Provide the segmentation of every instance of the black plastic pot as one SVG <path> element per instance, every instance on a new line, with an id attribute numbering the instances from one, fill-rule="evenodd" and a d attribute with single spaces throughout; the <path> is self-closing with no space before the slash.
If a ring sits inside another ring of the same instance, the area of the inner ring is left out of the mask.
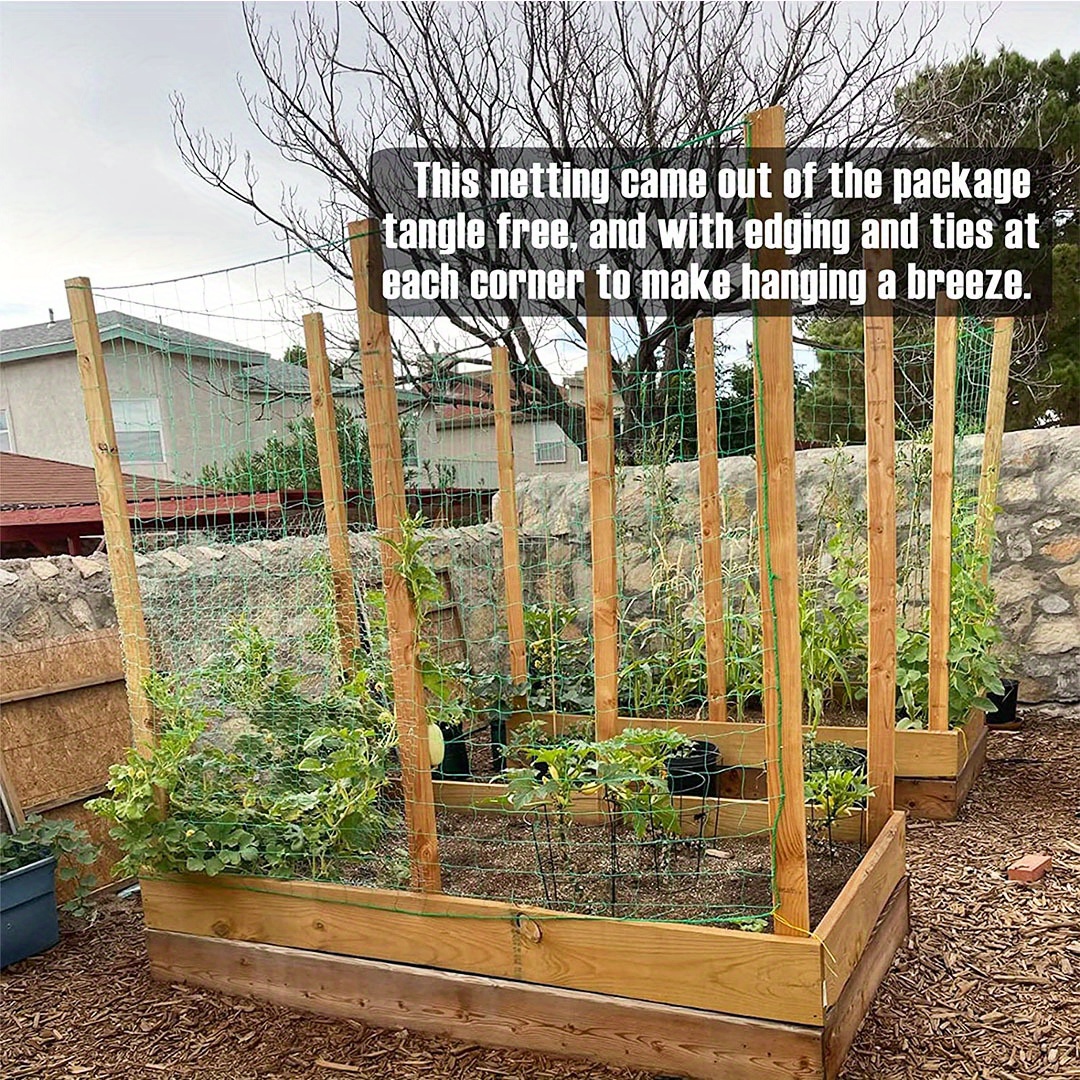
<path id="1" fill-rule="evenodd" d="M 674 796 L 712 797 L 716 795 L 722 760 L 716 746 L 702 739 L 693 743 L 691 748 L 669 758 L 667 762 L 669 792 Z"/>
<path id="2" fill-rule="evenodd" d="M 51 948 L 59 942 L 59 930 L 55 888 L 56 859 L 50 855 L 31 864 L 0 875 L 0 967 L 4 967 Z"/>
<path id="3" fill-rule="evenodd" d="M 507 740 L 506 721 L 505 715 L 501 711 L 493 714 L 490 724 L 491 761 L 493 771 L 497 774 L 502 773 L 506 767 L 504 749 Z"/>
<path id="4" fill-rule="evenodd" d="M 988 692 L 987 698 L 997 707 L 995 712 L 987 713 L 986 718 L 987 726 L 998 727 L 1015 724 L 1017 719 L 1016 715 L 1018 696 L 1019 681 L 1012 679 L 1003 679 L 1004 692 L 1000 695 Z"/>
<path id="5" fill-rule="evenodd" d="M 436 778 L 447 780 L 468 780 L 471 776 L 466 735 L 463 728 L 439 725 L 444 737 L 445 752 L 441 765 L 432 771 Z"/>

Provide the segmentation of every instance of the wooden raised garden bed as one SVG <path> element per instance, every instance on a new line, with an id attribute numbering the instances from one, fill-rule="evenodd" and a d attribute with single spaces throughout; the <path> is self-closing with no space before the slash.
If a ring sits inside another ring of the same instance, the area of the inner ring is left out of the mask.
<path id="1" fill-rule="evenodd" d="M 230 877 L 172 877 L 141 881 L 152 971 L 158 976 L 378 1025 L 437 1033 L 469 1042 L 530 1049 L 692 1077 L 755 1080 L 835 1078 L 864 1014 L 908 929 L 908 891 L 904 857 L 904 815 L 896 811 L 866 853 L 852 877 L 810 937 L 799 938 L 704 926 L 615 920 L 459 897 L 316 883 Z"/>

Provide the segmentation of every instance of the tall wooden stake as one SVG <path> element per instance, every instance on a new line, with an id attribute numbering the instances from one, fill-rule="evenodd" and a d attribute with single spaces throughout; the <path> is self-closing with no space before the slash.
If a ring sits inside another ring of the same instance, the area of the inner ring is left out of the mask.
<path id="1" fill-rule="evenodd" d="M 791 308 L 789 301 L 763 304 L 756 318 L 755 400 L 757 428 L 757 491 L 763 643 L 763 665 L 768 797 L 775 825 L 776 909 L 774 928 L 777 934 L 804 936 L 810 931 L 801 718 L 802 694 L 795 483 L 794 378 Z M 751 167 L 768 162 L 772 170 L 772 197 L 756 199 L 753 213 L 763 220 L 788 210 L 781 186 L 786 144 L 783 107 L 777 106 L 749 114 Z M 759 255 L 759 269 L 786 269 L 789 261 L 781 249 L 763 249 Z"/>
<path id="2" fill-rule="evenodd" d="M 997 495 L 1014 326 L 1014 319 L 1009 316 L 995 319 L 991 364 L 977 510 L 976 543 L 978 551 L 985 557 L 984 574 L 988 577 L 990 568 L 989 559 L 993 542 Z"/>
<path id="3" fill-rule="evenodd" d="M 360 647 L 360 639 L 357 608 L 348 537 L 348 526 L 329 362 L 326 351 L 323 318 L 320 312 L 304 315 L 305 342 L 323 505 L 325 515 L 340 665 L 345 678 L 350 678 L 354 672 L 355 654 Z"/>
<path id="4" fill-rule="evenodd" d="M 590 498 L 596 734 L 601 741 L 617 734 L 618 700 L 618 615 L 615 498 L 614 417 L 608 302 L 600 298 L 597 275 L 589 270 L 585 283 L 586 331 L 588 361 L 585 376 L 588 464 Z"/>
<path id="5" fill-rule="evenodd" d="M 522 686 L 527 680 L 527 667 L 523 607 L 523 592 L 518 529 L 518 510 L 516 497 L 512 424 L 511 389 L 508 350 L 498 345 L 491 350 L 499 487 L 499 513 L 501 526 L 510 670 L 511 678 L 515 686 Z"/>
<path id="6" fill-rule="evenodd" d="M 939 293 L 936 304 L 934 358 L 934 390 L 931 501 L 930 567 L 929 686 L 929 729 L 935 731 L 947 731 L 949 722 L 949 672 L 948 659 L 951 619 L 952 509 L 954 469 L 956 376 L 958 330 L 957 303 Z"/>
<path id="7" fill-rule="evenodd" d="M 881 270 L 892 268 L 890 251 L 867 251 L 864 256 L 868 294 L 864 324 L 869 586 L 868 687 L 867 715 L 868 783 L 875 790 L 868 807 L 868 840 L 874 839 L 889 820 L 894 803 L 896 680 L 896 529 L 894 352 L 892 303 L 876 298 L 876 285 Z"/>
<path id="8" fill-rule="evenodd" d="M 103 353 L 90 282 L 86 277 L 75 277 L 65 282 L 92 450 L 96 483 L 111 575 L 111 585 L 120 633 L 134 747 L 144 756 L 150 755 L 156 740 L 154 714 L 144 683 L 152 671 L 150 644 L 141 601 L 124 483 L 119 457 Z M 164 792 L 157 795 L 159 806 L 164 807 Z"/>
<path id="9" fill-rule="evenodd" d="M 413 887 L 429 892 L 441 892 L 441 883 L 424 690 L 419 662 L 416 613 L 406 582 L 397 569 L 398 558 L 389 543 L 383 542 L 381 551 L 394 690 L 395 714 Z M 407 514 L 402 456 L 388 314 L 375 310 L 373 303 L 381 288 L 382 258 L 378 219 L 368 219 L 348 225 L 348 232 L 358 315 L 365 406 L 376 503 L 376 522 L 384 541 L 400 542 L 402 535 L 401 523 Z"/>
<path id="10" fill-rule="evenodd" d="M 722 579 L 722 524 L 719 479 L 717 411 L 713 325 L 712 318 L 699 318 L 694 321 L 693 341 L 694 347 L 700 511 L 708 714 L 710 722 L 725 722 L 727 718 L 724 622 L 724 599 Z"/>

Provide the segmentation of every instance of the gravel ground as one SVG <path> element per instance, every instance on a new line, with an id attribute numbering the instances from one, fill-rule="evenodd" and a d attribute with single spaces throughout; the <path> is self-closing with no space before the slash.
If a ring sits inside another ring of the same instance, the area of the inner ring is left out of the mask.
<path id="1" fill-rule="evenodd" d="M 913 824 L 909 832 L 909 865 L 912 876 L 912 936 L 894 964 L 857 1039 L 844 1074 L 847 1080 L 968 1080 L 1027 1080 L 1080 1075 L 1080 710 L 1028 710 L 1025 732 L 991 734 L 988 765 L 958 823 Z M 69 926 L 58 948 L 9 969 L 0 981 L 0 1076 L 14 1078 L 118 1080 L 176 1077 L 395 1080 L 461 1080 L 494 1076 L 506 1080 L 647 1080 L 646 1075 L 364 1027 L 154 981 L 148 975 L 137 899 L 108 901 L 92 928 Z M 1053 872 L 1034 886 L 1006 882 L 1005 868 L 1014 858 L 1036 850 L 1054 855 Z"/>

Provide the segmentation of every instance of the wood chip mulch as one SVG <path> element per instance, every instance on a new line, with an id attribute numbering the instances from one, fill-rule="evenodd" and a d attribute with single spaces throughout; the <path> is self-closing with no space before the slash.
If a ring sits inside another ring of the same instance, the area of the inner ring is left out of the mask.
<path id="1" fill-rule="evenodd" d="M 1028 710 L 1023 732 L 990 734 L 989 762 L 958 822 L 910 824 L 908 857 L 912 880 L 912 930 L 863 1026 L 844 1071 L 845 1080 L 968 1080 L 1025 1080 L 1080 1076 L 1080 715 L 1073 709 Z M 93 927 L 69 924 L 58 948 L 8 969 L 0 980 L 0 1073 L 5 1079 L 162 1080 L 169 1077 L 314 1080 L 468 1080 L 492 1077 L 507 1080 L 647 1080 L 647 1075 L 546 1058 L 524 1052 L 485 1049 L 304 1014 L 177 985 L 158 983 L 149 978 L 137 898 L 105 901 Z M 1053 870 L 1035 885 L 1007 882 L 1007 864 L 1032 851 L 1052 854 Z"/>
<path id="2" fill-rule="evenodd" d="M 912 932 L 881 988 L 846 1064 L 844 1080 L 906 1080 L 920 1078 L 999 1080 L 1080 1077 L 1080 708 L 1074 707 L 1024 710 L 1022 732 L 988 732 L 988 761 L 956 823 L 908 823 L 908 865 L 912 883 Z M 1024 854 L 1052 854 L 1054 868 L 1040 881 L 1029 885 L 1007 881 L 1006 867 Z"/>

